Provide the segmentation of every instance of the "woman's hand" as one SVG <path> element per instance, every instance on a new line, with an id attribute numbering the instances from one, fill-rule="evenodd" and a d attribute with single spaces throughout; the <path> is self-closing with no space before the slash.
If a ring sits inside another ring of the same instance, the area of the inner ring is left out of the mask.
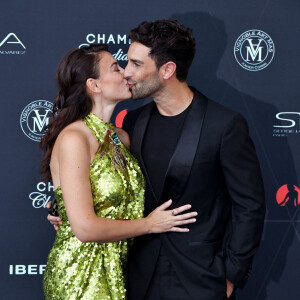
<path id="1" fill-rule="evenodd" d="M 153 211 L 145 218 L 147 221 L 149 227 L 149 233 L 159 233 L 171 231 L 176 232 L 187 232 L 190 230 L 187 228 L 175 227 L 178 226 L 188 224 L 196 222 L 195 216 L 197 216 L 197 212 L 193 212 L 182 214 L 181 213 L 191 208 L 191 205 L 189 204 L 176 208 L 172 210 L 165 210 L 172 204 L 172 200 L 169 200 L 158 207 Z"/>

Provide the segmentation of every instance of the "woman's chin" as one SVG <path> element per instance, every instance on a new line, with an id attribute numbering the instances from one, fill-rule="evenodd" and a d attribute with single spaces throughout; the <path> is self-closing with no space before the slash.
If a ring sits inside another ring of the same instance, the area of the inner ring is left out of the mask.
<path id="1" fill-rule="evenodd" d="M 132 96 L 131 92 L 128 92 L 127 97 L 123 100 L 130 99 Z"/>
<path id="2" fill-rule="evenodd" d="M 128 94 L 126 97 L 126 95 L 123 97 L 117 100 L 117 103 L 130 99 L 132 95 L 130 94 L 132 93 Z"/>

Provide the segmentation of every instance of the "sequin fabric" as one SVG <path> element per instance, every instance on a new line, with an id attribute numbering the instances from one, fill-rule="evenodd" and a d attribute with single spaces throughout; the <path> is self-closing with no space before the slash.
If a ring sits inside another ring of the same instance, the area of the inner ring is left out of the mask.
<path id="1" fill-rule="evenodd" d="M 59 214 L 63 222 L 58 231 L 52 248 L 49 254 L 43 280 L 45 299 L 49 300 L 84 299 L 88 300 L 97 299 L 126 299 L 125 278 L 125 270 L 129 247 L 134 240 L 130 239 L 111 243 L 100 243 L 94 242 L 82 243 L 73 234 L 67 217 L 61 190 L 59 186 L 55 191 Z M 93 132 L 100 144 L 95 158 L 90 166 L 90 180 L 96 216 L 113 219 L 122 219 L 126 220 L 143 218 L 145 180 L 136 160 L 117 138 L 112 125 L 106 123 L 93 114 L 89 114 L 83 121 Z"/>

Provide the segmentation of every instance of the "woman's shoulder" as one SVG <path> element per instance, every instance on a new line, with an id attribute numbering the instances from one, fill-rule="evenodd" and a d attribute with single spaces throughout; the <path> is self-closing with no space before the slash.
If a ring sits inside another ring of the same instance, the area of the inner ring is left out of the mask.
<path id="1" fill-rule="evenodd" d="M 59 144 L 64 147 L 83 147 L 88 145 L 88 141 L 89 133 L 86 129 L 86 127 L 82 121 L 77 121 L 70 124 L 63 129 L 58 135 L 56 143 Z"/>
<path id="2" fill-rule="evenodd" d="M 58 168 L 58 162 L 62 163 L 63 162 L 70 162 L 74 163 L 75 161 L 79 162 L 84 162 L 84 164 L 88 165 L 90 161 L 90 147 L 88 137 L 85 131 L 83 126 L 74 122 L 63 129 L 59 134 L 55 142 L 52 153 L 51 158 L 52 169 Z"/>

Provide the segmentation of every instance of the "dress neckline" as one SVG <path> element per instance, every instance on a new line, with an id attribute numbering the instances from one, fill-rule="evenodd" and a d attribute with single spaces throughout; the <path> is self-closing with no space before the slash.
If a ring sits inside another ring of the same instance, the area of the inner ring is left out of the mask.
<path id="1" fill-rule="evenodd" d="M 93 113 L 89 113 L 84 119 L 83 117 L 83 121 L 93 133 L 99 143 L 102 143 L 104 140 L 107 130 L 113 131 L 114 133 L 114 128 L 112 124 L 113 123 L 108 123 L 99 118 L 98 116 Z"/>
<path id="2" fill-rule="evenodd" d="M 87 116 L 82 119 L 82 120 L 93 133 L 98 142 L 100 143 L 104 142 L 105 137 L 108 130 L 114 132 L 114 127 L 112 123 L 110 122 L 108 123 L 103 120 L 93 113 L 89 113 Z M 62 192 L 61 190 L 61 186 L 59 184 L 55 190 L 54 188 L 54 194 L 58 193 L 59 191 Z M 90 167 L 92 166 L 97 157 L 97 154 L 90 165 Z"/>

